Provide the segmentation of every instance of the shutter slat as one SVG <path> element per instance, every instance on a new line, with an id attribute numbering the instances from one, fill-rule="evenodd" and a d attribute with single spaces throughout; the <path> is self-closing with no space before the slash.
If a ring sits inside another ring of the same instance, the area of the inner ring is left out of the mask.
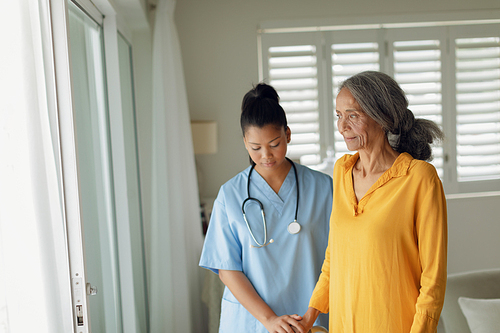
<path id="1" fill-rule="evenodd" d="M 458 139 L 458 144 L 463 145 L 483 145 L 500 144 L 500 133 L 485 133 L 487 134 L 469 135 L 461 135 Z"/>
<path id="2" fill-rule="evenodd" d="M 456 89 L 458 93 L 476 92 L 493 91 L 497 93 L 500 88 L 500 80 L 495 80 L 491 81 L 476 82 L 470 83 L 457 83 L 456 88 Z"/>
<path id="3" fill-rule="evenodd" d="M 498 47 L 491 47 L 489 48 L 480 48 L 476 49 L 476 48 L 461 49 L 457 50 L 456 54 L 458 58 L 462 60 L 469 59 L 495 59 L 499 57 L 500 55 L 500 48 Z"/>
<path id="4" fill-rule="evenodd" d="M 289 124 L 290 128 L 291 129 L 293 133 L 318 133 L 319 128 L 319 124 L 316 122 L 312 123 L 304 123 L 292 124 L 294 123 Z"/>
<path id="5" fill-rule="evenodd" d="M 394 51 L 394 57 L 398 63 L 413 62 L 437 61 L 439 61 L 441 55 L 439 49 L 434 50 L 418 51 Z"/>
<path id="6" fill-rule="evenodd" d="M 493 113 L 480 114 L 468 115 L 457 115 L 457 123 L 462 124 L 478 124 L 496 122 L 500 122 L 500 112 L 497 112 Z"/>
<path id="7" fill-rule="evenodd" d="M 442 108 L 440 104 L 434 104 L 420 105 L 412 104 L 411 109 L 411 110 L 415 115 L 416 116 L 422 116 L 420 117 L 426 116 L 430 116 L 443 113 L 442 112 Z"/>
<path id="8" fill-rule="evenodd" d="M 312 67 L 304 67 L 300 68 L 292 68 L 294 69 L 289 68 L 271 69 L 268 77 L 272 80 L 286 79 L 301 78 L 316 78 L 317 74 L 316 68 Z"/>
<path id="9" fill-rule="evenodd" d="M 351 54 L 335 55 L 333 58 L 333 64 L 336 65 L 342 65 L 363 64 L 372 63 L 378 60 L 378 53 L 373 53 L 357 54 L 349 53 Z"/>
<path id="10" fill-rule="evenodd" d="M 331 68 L 334 76 L 334 82 L 344 81 L 344 80 L 353 75 L 362 71 L 369 70 L 379 70 L 379 66 L 378 63 L 361 63 L 357 64 L 353 64 L 335 65 Z"/>
<path id="11" fill-rule="evenodd" d="M 441 104 L 442 97 L 441 94 L 430 94 L 428 95 L 407 95 L 408 100 L 410 105 L 422 105 L 430 104 L 434 105 L 437 104 Z M 409 107 L 411 110 L 411 106 Z"/>
<path id="12" fill-rule="evenodd" d="M 319 133 L 314 134 L 310 133 L 305 133 L 307 134 L 294 134 L 292 137 L 291 143 L 295 145 L 314 144 L 318 142 L 319 138 Z"/>
<path id="13" fill-rule="evenodd" d="M 316 66 L 316 58 L 313 54 L 309 56 L 288 57 L 270 58 L 269 61 L 269 66 L 271 69 L 276 68 L 283 68 L 306 67 L 312 67 Z"/>
<path id="14" fill-rule="evenodd" d="M 493 165 L 491 166 L 480 166 L 468 167 L 458 166 L 457 170 L 459 177 L 459 181 L 470 181 L 489 180 L 498 179 L 498 174 L 500 174 L 500 165 Z"/>
<path id="15" fill-rule="evenodd" d="M 310 51 L 299 51 L 295 52 L 274 52 L 272 53 L 270 52 L 271 57 L 276 61 L 280 61 L 278 60 L 284 58 L 303 57 L 309 57 L 314 55 L 314 53 Z"/>
<path id="16" fill-rule="evenodd" d="M 297 45 L 293 46 L 289 46 L 271 47 L 269 49 L 269 53 L 272 57 L 282 55 L 280 54 L 292 55 L 305 53 L 310 54 L 315 54 L 316 48 L 314 45 Z"/>
<path id="17" fill-rule="evenodd" d="M 498 69 L 500 66 L 500 58 L 494 58 L 490 59 L 486 59 L 462 61 L 457 61 L 456 65 L 457 69 L 461 71 L 476 70 L 491 70 Z"/>
<path id="18" fill-rule="evenodd" d="M 316 78 L 301 78 L 303 79 L 281 80 L 272 80 L 270 81 L 274 88 L 282 92 L 281 96 L 284 92 L 285 94 L 290 91 L 303 90 L 307 90 L 316 89 L 318 84 Z"/>
<path id="19" fill-rule="evenodd" d="M 318 121 L 319 115 L 317 111 L 315 112 L 293 112 L 287 113 L 287 117 L 288 123 L 293 123 L 312 122 L 317 123 Z"/>
<path id="20" fill-rule="evenodd" d="M 407 95 L 419 95 L 436 94 L 440 94 L 441 92 L 441 84 L 437 82 L 431 82 L 426 82 L 410 84 L 400 84 L 401 88 L 404 90 Z"/>
<path id="21" fill-rule="evenodd" d="M 318 104 L 317 100 L 294 101 L 284 101 L 280 98 L 280 103 L 284 109 L 287 114 L 289 113 L 300 112 L 317 111 L 318 109 Z"/>
<path id="22" fill-rule="evenodd" d="M 362 53 L 368 51 L 376 52 L 378 49 L 378 43 L 368 42 L 364 43 L 340 43 L 332 44 L 331 48 L 335 55 L 336 54 L 340 54 L 344 52 L 357 53 Z"/>
<path id="23" fill-rule="evenodd" d="M 457 113 L 460 114 L 473 114 L 478 113 L 499 112 L 500 110 L 500 101 L 492 101 L 494 102 L 484 103 L 479 103 L 463 104 L 457 105 Z"/>
<path id="24" fill-rule="evenodd" d="M 394 64 L 397 73 L 415 73 L 415 69 L 417 69 L 421 72 L 430 72 L 436 75 L 440 72 L 441 65 L 440 61 L 421 61 L 423 62 L 414 63 L 416 62 L 398 63 Z"/>
<path id="25" fill-rule="evenodd" d="M 320 152 L 320 145 L 318 144 L 289 144 L 288 149 L 289 156 L 294 159 L 300 159 L 301 156 L 305 154 L 318 153 Z"/>
<path id="26" fill-rule="evenodd" d="M 468 156 L 479 156 L 492 155 L 496 155 L 500 154 L 500 145 L 496 144 L 498 145 L 469 145 L 465 146 L 459 145 L 457 147 L 457 151 L 461 157 Z"/>
<path id="27" fill-rule="evenodd" d="M 458 83 L 465 82 L 480 82 L 490 80 L 496 80 L 500 78 L 500 69 L 492 69 L 494 70 L 480 71 L 469 71 L 457 72 L 456 77 Z"/>
<path id="28" fill-rule="evenodd" d="M 294 101 L 317 100 L 318 96 L 318 94 L 317 89 L 292 90 L 281 90 L 277 89 L 278 93 L 280 97 L 280 101 L 284 102 L 293 101 Z"/>
<path id="29" fill-rule="evenodd" d="M 397 77 L 395 77 L 400 85 L 421 84 L 440 84 L 441 80 L 441 75 L 437 68 L 437 71 L 431 72 L 408 72 L 404 73 L 398 72 Z"/>
<path id="30" fill-rule="evenodd" d="M 457 141 L 459 141 L 461 135 L 477 134 L 494 133 L 499 133 L 500 131 L 500 124 L 496 123 L 487 123 L 485 124 L 457 124 Z"/>
<path id="31" fill-rule="evenodd" d="M 489 166 L 500 165 L 500 156 L 496 155 L 489 155 L 485 156 L 475 156 L 473 159 L 469 158 L 465 158 L 461 156 L 459 158 L 460 165 L 465 167 L 472 166 L 482 166 L 484 165 Z"/>
<path id="32" fill-rule="evenodd" d="M 499 90 L 495 91 L 490 91 L 482 92 L 470 93 L 464 94 L 466 93 L 461 93 L 456 95 L 457 100 L 457 104 L 465 103 L 468 104 L 481 101 L 482 102 L 494 102 L 499 100 L 500 99 Z"/>
<path id="33" fill-rule="evenodd" d="M 459 38 L 455 40 L 455 44 L 457 45 L 459 49 L 474 48 L 487 48 L 497 46 L 500 44 L 500 37 L 480 37 L 478 38 Z"/>

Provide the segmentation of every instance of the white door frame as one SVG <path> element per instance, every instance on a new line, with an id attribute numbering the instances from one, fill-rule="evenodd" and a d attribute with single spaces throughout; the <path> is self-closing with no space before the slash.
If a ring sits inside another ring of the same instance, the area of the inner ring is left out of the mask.
<path id="1" fill-rule="evenodd" d="M 77 155 L 76 129 L 74 115 L 68 20 L 68 0 L 49 0 L 52 30 L 54 66 L 56 90 L 56 108 L 59 130 L 64 217 L 67 230 L 72 294 L 74 333 L 90 333 L 90 320 L 88 310 L 87 279 L 85 265 L 85 259 L 79 178 Z M 115 9 L 108 0 L 76 0 L 94 19 L 102 13 L 104 17 L 102 21 L 104 32 L 104 55 L 106 60 L 107 94 L 109 106 L 113 168 L 115 205 L 118 236 L 119 267 L 123 325 L 122 326 L 124 332 L 134 333 L 139 331 L 137 306 L 135 300 L 132 259 L 132 249 L 130 233 L 130 217 L 128 213 L 127 180 L 127 171 L 125 167 L 125 154 L 119 69 L 117 35 L 119 30 L 130 37 L 130 33 L 119 19 Z"/>
<path id="2" fill-rule="evenodd" d="M 75 126 L 73 114 L 73 106 L 69 52 L 68 25 L 68 6 L 66 0 L 51 0 L 50 4 L 56 88 L 56 109 L 59 127 L 59 131 L 64 215 L 68 238 L 68 250 L 69 254 L 72 296 L 72 308 L 74 328 L 75 333 L 89 333 L 88 298 L 86 291 L 86 276 L 84 258 L 82 219 L 80 208 L 80 201 L 76 147 Z"/>

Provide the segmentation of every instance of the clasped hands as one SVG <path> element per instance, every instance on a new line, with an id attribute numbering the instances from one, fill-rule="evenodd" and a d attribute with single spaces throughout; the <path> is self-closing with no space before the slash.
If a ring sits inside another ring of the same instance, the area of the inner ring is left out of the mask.
<path id="1" fill-rule="evenodd" d="M 303 317 L 296 314 L 290 315 L 276 316 L 270 319 L 265 326 L 267 330 L 271 333 L 308 333 L 312 327 L 318 315 L 319 315 L 319 311 L 310 307 Z"/>

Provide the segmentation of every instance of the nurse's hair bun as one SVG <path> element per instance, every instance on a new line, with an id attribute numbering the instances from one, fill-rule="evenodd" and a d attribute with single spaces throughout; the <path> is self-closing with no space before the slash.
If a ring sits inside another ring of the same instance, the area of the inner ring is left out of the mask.
<path id="1" fill-rule="evenodd" d="M 279 103 L 279 97 L 275 89 L 271 86 L 264 83 L 260 83 L 253 88 L 247 95 L 248 95 L 248 100 L 252 99 L 252 94 L 255 99 L 263 99 L 268 98 L 273 100 Z M 245 98 L 244 101 L 245 103 Z"/>
<path id="2" fill-rule="evenodd" d="M 270 124 L 282 127 L 286 130 L 287 126 L 287 121 L 285 112 L 279 103 L 279 95 L 273 87 L 264 83 L 259 83 L 246 93 L 242 100 L 240 123 L 244 136 L 246 129 L 250 126 L 256 126 L 260 128 Z"/>

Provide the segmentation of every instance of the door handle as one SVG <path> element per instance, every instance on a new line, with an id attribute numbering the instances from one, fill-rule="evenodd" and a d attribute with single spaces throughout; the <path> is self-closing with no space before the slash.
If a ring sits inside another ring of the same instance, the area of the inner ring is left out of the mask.
<path id="1" fill-rule="evenodd" d="M 92 286 L 90 283 L 87 283 L 86 286 L 86 291 L 87 295 L 88 295 L 92 296 L 97 294 L 98 290 L 96 286 Z"/>

